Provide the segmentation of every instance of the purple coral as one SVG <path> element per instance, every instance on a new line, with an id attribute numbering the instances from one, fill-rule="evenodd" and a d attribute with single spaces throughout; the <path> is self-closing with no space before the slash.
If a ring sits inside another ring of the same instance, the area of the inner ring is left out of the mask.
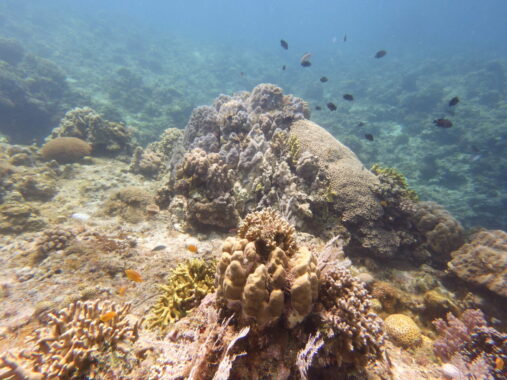
<path id="1" fill-rule="evenodd" d="M 482 312 L 477 309 L 468 309 L 461 315 L 461 319 L 457 318 L 451 313 L 447 313 L 447 322 L 440 318 L 433 321 L 434 326 L 439 334 L 439 338 L 434 343 L 434 350 L 435 354 L 444 360 L 448 360 L 466 344 L 471 342 L 471 336 L 475 329 L 486 326 L 486 321 Z"/>

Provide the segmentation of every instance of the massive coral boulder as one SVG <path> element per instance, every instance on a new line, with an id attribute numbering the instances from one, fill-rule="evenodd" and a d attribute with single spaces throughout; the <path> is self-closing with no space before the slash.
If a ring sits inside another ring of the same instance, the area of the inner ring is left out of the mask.
<path id="1" fill-rule="evenodd" d="M 252 321 L 261 329 L 276 322 L 283 317 L 288 327 L 293 327 L 302 321 L 311 312 L 318 295 L 318 276 L 316 257 L 305 247 L 298 248 L 294 239 L 294 229 L 273 210 L 268 209 L 248 216 L 241 226 L 238 238 L 230 237 L 222 245 L 222 255 L 217 266 L 217 299 L 220 306 L 233 310 L 245 321 Z"/>
<path id="2" fill-rule="evenodd" d="M 92 149 L 91 145 L 80 139 L 75 137 L 59 137 L 49 141 L 41 148 L 40 153 L 44 160 L 55 160 L 61 163 L 72 163 L 77 161 L 90 154 Z"/>
<path id="3" fill-rule="evenodd" d="M 60 122 L 59 126 L 52 131 L 50 137 L 52 139 L 59 137 L 76 137 L 85 141 L 91 145 L 93 154 L 113 156 L 123 156 L 129 159 L 136 145 L 133 140 L 132 132 L 125 125 L 118 123 L 105 120 L 99 114 L 89 107 L 77 108 L 68 111 Z"/>
<path id="4" fill-rule="evenodd" d="M 447 264 L 450 271 L 460 278 L 474 285 L 486 288 L 495 293 L 503 297 L 507 298 L 507 233 L 499 230 L 481 231 L 474 235 L 471 241 L 458 249 L 451 254 L 452 260 Z"/>

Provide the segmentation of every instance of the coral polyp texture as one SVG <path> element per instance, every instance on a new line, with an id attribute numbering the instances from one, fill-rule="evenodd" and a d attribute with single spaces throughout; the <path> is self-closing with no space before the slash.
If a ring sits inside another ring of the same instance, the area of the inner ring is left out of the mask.
<path id="1" fill-rule="evenodd" d="M 499 230 L 493 230 L 491 231 L 481 231 L 474 235 L 469 243 L 465 244 L 451 254 L 452 259 L 448 264 L 449 269 L 457 276 L 468 283 L 485 288 L 507 299 L 507 233 Z"/>
<path id="2" fill-rule="evenodd" d="M 60 122 L 59 126 L 52 131 L 50 137 L 52 139 L 59 137 L 74 137 L 82 139 L 91 145 L 93 153 L 99 155 L 119 156 L 120 155 L 130 155 L 133 151 L 135 144 L 134 144 L 131 131 L 124 125 L 119 123 L 105 120 L 99 114 L 89 107 L 75 108 L 67 112 Z"/>
<path id="3" fill-rule="evenodd" d="M 247 215 L 238 232 L 239 238 L 229 237 L 222 246 L 222 255 L 217 266 L 217 299 L 219 304 L 238 313 L 239 317 L 247 323 L 252 320 L 260 329 L 273 324 L 283 317 L 289 329 L 302 321 L 312 310 L 318 296 L 318 275 L 316 257 L 305 247 L 298 248 L 294 240 L 292 227 L 271 209 Z"/>
<path id="4" fill-rule="evenodd" d="M 66 308 L 54 314 L 49 314 L 47 325 L 35 331 L 30 340 L 34 342 L 33 348 L 22 352 L 19 363 L 8 357 L 4 358 L 3 366 L 29 374 L 31 378 L 48 379 L 52 378 L 67 379 L 94 376 L 94 367 L 97 363 L 100 356 L 109 353 L 117 352 L 119 356 L 128 350 L 127 346 L 121 351 L 117 351 L 120 345 L 135 342 L 139 336 L 139 322 L 132 324 L 127 318 L 130 308 L 129 303 L 121 307 L 108 302 L 83 302 L 79 301 L 71 304 Z M 106 320 L 103 316 L 109 313 L 112 317 Z M 22 370 L 17 367 L 26 368 Z"/>
<path id="5" fill-rule="evenodd" d="M 91 145 L 79 138 L 73 137 L 59 137 L 49 141 L 41 148 L 40 153 L 44 160 L 55 160 L 61 163 L 70 163 L 77 162 L 85 156 L 89 156 L 92 150 Z"/>
<path id="6" fill-rule="evenodd" d="M 160 285 L 160 289 L 162 293 L 146 321 L 149 328 L 164 328 L 184 317 L 199 304 L 204 297 L 215 290 L 214 286 L 215 280 L 215 262 L 207 262 L 201 259 L 192 259 L 180 264 L 171 271 L 165 285 Z"/>
<path id="7" fill-rule="evenodd" d="M 415 347 L 421 344 L 422 340 L 421 331 L 413 319 L 408 316 L 401 314 L 392 314 L 387 317 L 384 322 L 387 333 L 394 343 L 403 347 Z"/>

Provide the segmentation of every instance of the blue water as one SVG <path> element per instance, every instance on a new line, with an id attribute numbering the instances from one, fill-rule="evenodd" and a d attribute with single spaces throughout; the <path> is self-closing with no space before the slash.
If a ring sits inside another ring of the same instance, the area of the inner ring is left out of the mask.
<path id="1" fill-rule="evenodd" d="M 377 162 L 396 167 L 403 171 L 423 199 L 433 199 L 445 205 L 465 224 L 507 229 L 507 216 L 498 216 L 498 210 L 507 207 L 507 142 L 507 43 L 507 2 L 503 0 L 473 1 L 469 0 L 391 1 L 366 0 L 346 1 L 303 1 L 173 0 L 169 1 L 89 0 L 50 0 L 46 1 L 4 0 L 0 4 L 0 36 L 16 38 L 28 52 L 51 60 L 63 70 L 71 87 L 88 97 L 90 104 L 80 99 L 77 105 L 91 105 L 144 131 L 147 140 L 154 139 L 168 125 L 183 128 L 192 108 L 201 104 L 210 104 L 219 94 L 251 89 L 260 82 L 271 82 L 308 101 L 311 107 L 320 106 L 324 111 L 312 112 L 312 118 L 353 149 L 367 165 Z M 432 119 L 451 117 L 455 126 L 450 130 L 441 130 L 433 126 Z M 112 89 L 118 82 L 118 69 L 131 76 L 130 86 Z M 312 66 L 304 69 L 298 63 L 304 53 L 312 53 Z M 459 96 L 462 102 L 452 111 L 446 104 L 454 96 Z M 341 99 L 344 93 L 354 93 L 355 101 L 349 104 Z M 335 102 L 339 109 L 333 113 L 325 108 L 327 102 Z M 380 48 L 388 52 L 383 59 L 372 58 Z M 372 133 L 376 140 L 371 144 L 364 139 L 364 133 Z M 282 37 L 289 43 L 288 51 L 279 47 Z M 49 133 L 49 125 L 38 132 L 40 137 Z M 330 78 L 327 84 L 318 82 L 321 75 Z M 367 123 L 364 129 L 354 127 L 360 122 Z M 162 99 L 168 88 L 173 95 Z M 177 103 L 179 112 L 168 107 Z"/>

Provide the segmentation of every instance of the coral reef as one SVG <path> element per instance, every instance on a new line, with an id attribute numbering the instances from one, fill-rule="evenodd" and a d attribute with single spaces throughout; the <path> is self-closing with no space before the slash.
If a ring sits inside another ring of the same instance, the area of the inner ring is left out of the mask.
<path id="1" fill-rule="evenodd" d="M 80 139 L 75 137 L 58 137 L 49 141 L 41 148 L 40 153 L 43 159 L 47 161 L 53 159 L 61 163 L 70 163 L 77 162 L 85 156 L 90 155 L 92 149 L 91 145 Z"/>
<path id="2" fill-rule="evenodd" d="M 483 287 L 503 297 L 507 298 L 507 233 L 503 231 L 495 230 L 491 231 L 481 231 L 471 237 L 471 241 L 465 244 L 455 251 L 451 253 L 452 259 L 448 264 L 448 268 L 457 276 L 467 282 L 474 285 Z"/>
<path id="3" fill-rule="evenodd" d="M 28 231 L 37 231 L 42 229 L 47 225 L 44 219 L 40 217 L 40 212 L 35 208 L 26 203 L 18 202 L 8 202 L 0 205 L 0 233 L 5 234 L 19 234 Z"/>
<path id="4" fill-rule="evenodd" d="M 119 307 L 114 304 L 106 302 L 83 302 L 77 301 L 66 308 L 54 314 L 48 314 L 49 321 L 47 325 L 35 331 L 31 339 L 34 343 L 33 348 L 21 353 L 22 363 L 18 364 L 8 358 L 3 357 L 4 365 L 10 367 L 12 371 L 29 366 L 25 373 L 31 373 L 30 378 L 39 374 L 39 378 L 75 378 L 85 376 L 97 376 L 95 370 L 101 354 L 114 353 L 117 357 L 124 356 L 124 361 L 128 355 L 128 346 L 122 348 L 121 346 L 137 340 L 139 336 L 139 321 L 133 324 L 126 318 L 130 308 L 129 304 Z M 112 312 L 113 317 L 105 321 L 104 315 Z"/>
<path id="5" fill-rule="evenodd" d="M 153 198 L 144 188 L 131 186 L 116 190 L 104 204 L 102 212 L 106 215 L 118 215 L 123 219 L 131 223 L 137 223 L 145 219 L 150 213 L 149 206 L 153 204 Z"/>
<path id="6" fill-rule="evenodd" d="M 408 184 L 405 176 L 395 168 L 383 167 L 378 164 L 374 164 L 370 170 L 379 178 L 380 182 L 383 187 L 382 193 L 389 193 L 397 197 L 406 197 L 416 202 L 419 198 L 417 194 L 414 190 L 410 188 Z"/>
<path id="7" fill-rule="evenodd" d="M 402 314 L 390 314 L 384 321 L 386 331 L 389 337 L 394 343 L 403 347 L 412 348 L 421 344 L 422 340 L 420 328 L 417 325 L 410 317 Z"/>
<path id="8" fill-rule="evenodd" d="M 163 164 L 161 156 L 154 152 L 150 150 L 144 150 L 140 147 L 136 147 L 133 154 L 129 169 L 134 173 L 137 173 L 149 178 L 153 178 L 157 176 L 161 171 Z"/>
<path id="9" fill-rule="evenodd" d="M 204 297 L 215 290 L 214 286 L 216 269 L 214 262 L 207 262 L 201 259 L 191 259 L 180 264 L 170 272 L 165 285 L 160 285 L 160 289 L 162 294 L 153 308 L 150 315 L 145 322 L 150 329 L 159 328 L 163 329 L 184 317 L 195 308 L 196 308 Z"/>
<path id="10" fill-rule="evenodd" d="M 217 301 L 221 306 L 234 311 L 245 321 L 254 321 L 259 329 L 272 325 L 282 317 L 290 329 L 301 322 L 311 311 L 318 297 L 318 275 L 315 256 L 305 247 L 298 248 L 292 237 L 294 230 L 271 209 L 247 215 L 239 230 L 237 238 L 227 238 L 222 247 L 222 255 L 217 265 Z"/>
<path id="11" fill-rule="evenodd" d="M 58 125 L 51 133 L 50 138 L 54 139 L 58 137 L 77 137 L 89 143 L 92 147 L 92 151 L 94 155 L 122 156 L 129 159 L 134 150 L 135 144 L 133 140 L 132 133 L 125 125 L 118 123 L 105 120 L 96 112 L 89 107 L 71 109 L 67 112 Z"/>

